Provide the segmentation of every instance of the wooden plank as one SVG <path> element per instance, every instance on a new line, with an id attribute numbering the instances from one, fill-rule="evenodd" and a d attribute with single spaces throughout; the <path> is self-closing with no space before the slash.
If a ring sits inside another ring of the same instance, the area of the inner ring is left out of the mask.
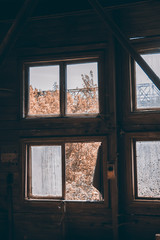
<path id="1" fill-rule="evenodd" d="M 110 71 L 109 72 L 109 92 L 110 90 L 109 99 L 110 105 L 109 112 L 113 114 L 111 120 L 113 129 L 109 137 L 109 152 L 108 169 L 111 165 L 113 169 L 113 173 L 112 178 L 108 181 L 110 181 L 110 196 L 111 200 L 112 216 L 112 218 L 113 239 L 116 240 L 120 239 L 119 238 L 118 221 L 118 198 L 117 177 L 117 124 L 116 103 L 116 92 L 115 71 L 115 60 L 114 55 L 115 57 L 114 50 L 115 52 L 114 43 L 114 39 L 110 34 L 109 43 L 110 48 L 109 51 L 110 64 L 109 67 Z M 109 175 L 108 173 L 108 177 L 109 179 Z"/>
<path id="2" fill-rule="evenodd" d="M 12 192 L 13 178 L 13 174 L 11 173 L 9 173 L 7 177 L 7 189 L 8 205 L 8 238 L 9 240 L 13 240 L 14 238 L 14 224 L 13 209 L 13 201 Z"/>
<path id="3" fill-rule="evenodd" d="M 160 15 L 159 17 L 160 6 L 159 1 L 149 1 L 145 3 L 138 6 L 131 6 L 129 5 L 118 10 L 113 13 L 113 16 L 117 24 L 123 32 L 129 38 L 138 39 L 142 41 L 148 39 L 148 37 L 152 37 L 157 38 L 160 33 L 159 29 Z"/>
<path id="4" fill-rule="evenodd" d="M 65 110 L 66 104 L 65 99 L 66 99 L 65 82 L 65 67 L 64 63 L 61 63 L 60 68 L 60 113 L 62 117 L 64 117 L 66 113 L 66 108 Z"/>
<path id="5" fill-rule="evenodd" d="M 92 6 L 98 14 L 104 23 L 107 28 L 111 31 L 127 52 L 129 52 L 129 53 L 147 75 L 151 80 L 157 87 L 160 91 L 160 80 L 159 78 L 146 62 L 144 60 L 139 53 L 135 50 L 126 37 L 121 31 L 120 29 L 115 23 L 106 13 L 98 2 L 99 1 L 93 0 L 88 0 Z"/>
<path id="6" fill-rule="evenodd" d="M 25 1 L 15 20 L 9 29 L 0 46 L 0 63 L 1 69 L 7 58 L 11 50 L 14 45 L 17 38 L 19 34 L 24 28 L 24 26 L 29 17 L 30 17 L 38 2 L 38 0 L 33 1 L 31 0 L 25 0 Z"/>

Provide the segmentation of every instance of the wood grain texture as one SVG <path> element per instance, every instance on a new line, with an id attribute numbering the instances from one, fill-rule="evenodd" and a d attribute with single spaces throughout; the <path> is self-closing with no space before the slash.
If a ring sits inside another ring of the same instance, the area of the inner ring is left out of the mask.
<path id="1" fill-rule="evenodd" d="M 62 239 L 62 209 L 59 201 L 52 202 L 48 201 L 44 202 L 25 202 L 22 193 L 22 171 L 21 166 L 23 154 L 20 145 L 21 140 L 25 138 L 37 139 L 63 137 L 71 138 L 100 136 L 107 137 L 108 141 L 106 155 L 106 163 L 113 161 L 118 155 L 117 168 L 117 177 L 118 195 L 113 190 L 112 198 L 118 199 L 118 207 L 112 202 L 114 213 L 111 208 L 111 185 L 108 184 L 107 195 L 108 201 L 106 205 L 101 203 L 67 202 L 67 211 L 64 219 L 66 235 L 70 239 L 113 239 L 112 216 L 118 214 L 118 227 L 120 239 L 155 240 L 155 234 L 159 232 L 159 201 L 145 202 L 144 201 L 133 203 L 131 191 L 131 155 L 129 141 L 130 137 L 143 135 L 147 138 L 158 139 L 160 134 L 160 112 L 131 112 L 131 92 L 130 59 L 128 55 L 116 41 L 110 40 L 110 35 L 101 22 L 93 12 L 84 12 L 80 14 L 67 14 L 42 17 L 30 19 L 27 26 L 21 33 L 0 74 L 0 88 L 5 88 L 13 91 L 12 96 L 0 96 L 0 155 L 4 146 L 8 149 L 15 144 L 19 160 L 15 163 L 8 163 L 0 161 L 0 239 L 6 239 L 8 228 L 7 188 L 6 177 L 10 171 L 14 175 L 13 192 L 13 203 L 15 227 L 15 238 L 19 240 Z M 23 75 L 21 63 L 26 59 L 55 58 L 64 56 L 73 57 L 78 52 L 82 54 L 86 52 L 91 54 L 95 52 L 103 52 L 101 80 L 101 92 L 100 109 L 101 115 L 96 118 L 70 118 L 26 119 L 22 118 L 22 81 Z M 116 8 L 106 9 L 125 34 L 129 37 L 141 36 L 146 38 L 132 41 L 137 50 L 153 49 L 159 47 L 159 38 L 160 32 L 159 27 L 160 17 L 159 13 L 160 7 L 159 1 L 147 1 L 137 5 L 127 5 Z M 1 29 L 0 37 L 1 41 L 12 22 L 0 22 Z M 115 54 L 111 51 L 114 44 Z M 112 81 L 115 73 L 115 82 Z"/>

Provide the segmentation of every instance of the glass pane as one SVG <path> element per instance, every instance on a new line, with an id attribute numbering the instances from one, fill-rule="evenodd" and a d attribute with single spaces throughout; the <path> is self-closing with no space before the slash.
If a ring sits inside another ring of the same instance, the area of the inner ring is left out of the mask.
<path id="1" fill-rule="evenodd" d="M 136 149 L 137 157 L 136 155 L 137 163 L 137 175 L 138 193 L 138 197 L 147 197 L 160 198 L 160 141 L 146 141 L 140 142 L 142 141 L 137 141 L 136 144 Z"/>
<path id="2" fill-rule="evenodd" d="M 136 64 L 136 85 L 137 109 L 145 109 L 160 108 L 160 92 L 158 89 L 139 66 L 140 65 Z M 157 75 L 160 77 L 160 54 L 148 54 L 146 55 L 142 55 L 142 56 L 144 59 Z"/>
<path id="3" fill-rule="evenodd" d="M 62 173 L 61 146 L 32 146 L 31 149 L 32 170 L 32 195 L 35 196 L 45 196 L 43 197 L 50 196 L 56 197 L 58 196 L 62 196 Z"/>
<path id="4" fill-rule="evenodd" d="M 92 63 L 87 63 L 75 64 L 67 65 L 67 114 L 86 114 L 97 113 L 99 112 L 98 91 L 98 65 L 97 61 Z"/>
<path id="5" fill-rule="evenodd" d="M 30 79 L 29 86 L 29 110 L 28 114 L 31 115 L 44 115 L 59 114 L 60 112 L 59 81 L 59 66 L 57 65 L 55 66 L 50 66 L 30 67 L 29 70 L 29 81 Z"/>
<path id="6" fill-rule="evenodd" d="M 92 186 L 94 172 L 96 164 L 97 155 L 98 149 L 101 143 L 99 142 L 93 142 L 91 143 L 68 143 L 65 145 L 66 151 L 65 149 L 66 159 L 66 200 L 100 200 L 100 194 L 98 190 Z"/>

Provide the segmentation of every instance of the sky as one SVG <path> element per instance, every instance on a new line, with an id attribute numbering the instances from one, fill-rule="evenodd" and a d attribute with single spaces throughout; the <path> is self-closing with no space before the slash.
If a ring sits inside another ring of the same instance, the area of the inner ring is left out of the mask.
<path id="1" fill-rule="evenodd" d="M 48 66 L 30 67 L 30 84 L 31 84 L 33 88 L 38 88 L 36 89 L 44 91 L 49 90 L 53 90 L 54 88 L 53 86 L 55 82 L 58 86 L 59 84 L 59 75 L 60 69 L 59 65 L 52 65 Z M 98 63 L 96 62 L 89 62 L 91 63 L 86 63 L 68 64 L 66 68 L 67 84 L 67 89 L 71 89 L 82 88 L 82 78 L 81 74 L 86 74 L 90 76 L 90 72 L 92 69 L 93 73 L 93 77 L 94 83 L 98 85 Z M 155 53 L 157 54 L 145 54 L 141 55 L 144 59 L 160 78 L 160 53 Z M 151 83 L 152 85 L 152 82 L 147 76 L 144 72 L 139 66 L 140 65 L 136 64 L 136 84 Z"/>
<path id="2" fill-rule="evenodd" d="M 53 88 L 53 84 L 56 82 L 59 86 L 59 66 L 57 65 L 53 65 L 55 66 L 50 66 L 30 67 L 30 86 L 31 84 L 33 88 L 38 88 L 36 89 L 44 91 L 47 90 L 52 90 Z"/>
<path id="3" fill-rule="evenodd" d="M 156 74 L 160 77 L 160 53 L 156 54 L 149 54 L 141 55 L 148 64 Z M 137 84 L 148 83 L 152 83 L 152 82 L 144 72 L 139 66 L 140 65 L 136 64 L 136 80 Z"/>
<path id="4" fill-rule="evenodd" d="M 30 86 L 31 84 L 33 88 L 38 88 L 36 89 L 44 91 L 49 90 L 53 90 L 53 85 L 56 81 L 57 85 L 59 85 L 59 73 L 60 69 L 58 65 L 49 65 L 51 66 L 30 67 Z M 98 64 L 97 62 L 93 62 L 91 63 L 87 63 L 71 64 L 67 65 L 67 88 L 70 89 L 75 89 L 76 87 L 81 88 L 82 86 L 82 79 L 81 74 L 86 74 L 90 76 L 90 72 L 92 69 L 93 73 L 93 77 L 94 83 L 98 85 Z"/>

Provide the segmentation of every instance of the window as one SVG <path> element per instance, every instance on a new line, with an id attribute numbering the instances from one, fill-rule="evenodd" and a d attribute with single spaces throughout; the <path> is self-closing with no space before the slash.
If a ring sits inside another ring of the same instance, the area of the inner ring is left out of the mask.
<path id="1" fill-rule="evenodd" d="M 105 107 L 109 101 L 106 97 L 106 89 L 109 83 L 102 84 L 107 77 L 103 76 L 103 68 L 106 57 L 104 50 L 97 50 L 94 52 L 77 53 L 55 57 L 44 57 L 28 59 L 23 60 L 22 64 L 23 70 L 23 96 L 22 116 L 27 119 L 23 121 L 24 126 L 30 130 L 26 132 L 28 139 L 22 140 L 22 151 L 23 155 L 22 168 L 22 197 L 27 204 L 38 206 L 39 202 L 46 208 L 48 201 L 54 207 L 64 201 L 72 205 L 75 210 L 77 202 L 90 202 L 99 209 L 108 203 L 107 187 L 108 185 L 105 172 L 107 155 L 106 150 L 107 145 L 105 136 L 108 132 L 108 128 L 104 130 L 105 123 L 103 117 L 109 109 Z M 100 184 L 96 182 L 95 177 L 98 173 Z M 99 161 L 99 154 L 102 148 L 103 156 Z M 82 209 L 86 207 L 88 203 L 80 205 Z M 100 168 L 97 167 L 100 161 Z M 105 184 L 105 189 L 102 185 Z"/>
<path id="2" fill-rule="evenodd" d="M 53 145 L 49 146 L 45 145 L 41 145 L 37 146 L 31 145 L 28 150 L 29 150 L 29 170 L 28 175 L 29 179 L 29 182 L 31 178 L 31 182 L 28 183 L 29 187 L 29 192 L 28 197 L 58 197 L 62 197 L 62 150 L 60 145 Z"/>
<path id="3" fill-rule="evenodd" d="M 120 185 L 120 197 L 122 201 L 123 207 L 127 213 L 140 214 L 146 214 L 150 213 L 155 215 L 159 214 L 158 208 L 159 204 L 160 196 L 159 160 L 160 156 L 159 148 L 160 144 L 160 140 L 158 131 L 159 127 L 160 99 L 160 91 L 147 76 L 137 63 L 126 54 L 124 57 L 123 63 L 128 64 L 128 72 L 124 73 L 124 83 L 122 78 L 121 84 L 127 88 L 124 91 L 124 95 L 122 99 L 125 103 L 122 107 L 123 111 L 123 115 L 119 115 L 121 122 L 121 128 L 120 137 L 118 142 L 122 160 L 120 172 L 122 180 Z M 141 55 L 148 64 L 159 77 L 160 75 L 159 67 L 160 59 L 160 54 L 157 50 L 153 50 L 153 44 L 152 47 L 148 45 L 148 49 L 145 49 L 147 44 L 143 46 L 142 39 L 136 46 Z M 123 170 L 123 169 L 125 169 L 125 175 Z M 131 82 L 128 82 L 130 78 Z"/>
<path id="4" fill-rule="evenodd" d="M 157 202 L 158 203 L 160 199 L 160 160 L 159 162 L 160 156 L 160 139 L 158 133 L 150 132 L 148 133 L 145 132 L 141 133 L 127 133 L 125 137 L 126 142 L 125 147 L 129 150 L 126 153 L 126 188 L 127 190 L 125 196 L 126 196 L 127 206 L 132 205 L 132 207 L 140 207 L 139 211 L 144 211 L 143 207 L 149 206 L 147 207 L 153 206 L 153 203 Z"/>
<path id="5" fill-rule="evenodd" d="M 29 73 L 28 80 L 29 93 L 28 94 L 28 115 L 30 116 L 39 115 L 43 116 L 44 115 L 50 115 L 48 114 L 56 115 L 60 114 L 60 100 L 59 73 L 59 65 L 53 65 L 49 66 L 45 65 L 47 66 L 33 66 L 28 68 Z"/>
<path id="6" fill-rule="evenodd" d="M 155 141 L 145 140 L 147 141 L 141 140 L 135 140 L 134 143 L 134 168 L 135 184 L 135 196 L 136 198 L 153 199 L 160 198 L 160 146 L 160 141 Z"/>
<path id="7" fill-rule="evenodd" d="M 160 92 L 158 88 L 155 85 L 148 77 L 144 72 L 139 66 L 136 62 L 135 64 L 135 80 L 136 84 L 135 95 L 136 95 L 135 102 L 135 110 L 153 110 L 160 109 Z M 159 77 L 160 75 L 160 67 L 159 69 L 160 63 L 160 53 L 146 53 L 148 54 L 143 54 L 141 55 L 148 64 Z"/>
<path id="8" fill-rule="evenodd" d="M 68 60 L 68 59 L 53 61 L 28 62 L 24 63 L 24 70 L 25 74 L 24 85 L 24 96 L 25 96 L 23 113 L 24 117 L 30 118 L 41 117 L 52 117 L 79 116 L 79 115 L 86 116 L 97 115 L 99 112 L 99 57 L 91 57 L 89 58 L 82 58 Z"/>
<path id="9" fill-rule="evenodd" d="M 103 169 L 104 160 L 104 156 L 101 155 L 102 159 L 97 159 L 98 151 L 104 149 L 103 142 L 103 137 L 97 138 L 91 138 L 85 139 L 81 138 L 77 139 L 72 138 L 72 142 L 70 138 L 66 139 L 50 140 L 39 140 L 31 139 L 23 141 L 23 149 L 26 153 L 24 157 L 25 158 L 24 165 L 24 178 L 25 198 L 26 200 L 47 199 L 67 200 L 86 201 L 98 201 L 102 200 L 102 195 L 93 185 L 94 174 L 97 163 L 97 161 L 101 161 L 101 169 Z M 100 172 L 99 178 L 103 178 L 103 172 Z"/>

